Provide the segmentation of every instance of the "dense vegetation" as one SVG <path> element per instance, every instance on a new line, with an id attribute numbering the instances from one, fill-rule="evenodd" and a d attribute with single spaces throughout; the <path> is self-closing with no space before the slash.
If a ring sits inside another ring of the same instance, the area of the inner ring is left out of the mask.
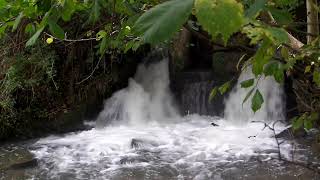
<path id="1" fill-rule="evenodd" d="M 13 136 L 23 129 L 29 122 L 35 119 L 47 120 L 57 116 L 58 112 L 69 111 L 71 106 L 88 100 L 88 93 L 93 86 L 103 96 L 113 91 L 112 87 L 119 81 L 119 77 L 130 62 L 130 60 L 149 49 L 148 44 L 155 48 L 158 44 L 169 46 L 172 39 L 179 32 L 185 30 L 207 39 L 213 43 L 226 47 L 241 48 L 246 54 L 237 62 L 240 72 L 243 68 L 251 65 L 255 78 L 247 80 L 241 83 L 243 88 L 250 88 L 248 95 L 243 101 L 244 104 L 252 96 L 251 102 L 253 111 L 258 111 L 265 100 L 257 87 L 261 75 L 274 77 L 277 82 L 284 83 L 287 79 L 291 80 L 297 102 L 298 115 L 293 120 L 294 129 L 303 128 L 309 129 L 318 124 L 320 74 L 319 34 L 318 7 L 316 1 L 281 0 L 172 0 L 163 2 L 159 0 L 0 0 L 0 44 L 1 48 L 0 81 L 1 90 L 0 95 L 0 137 Z M 219 87 L 214 87 L 209 98 L 213 99 L 217 93 L 225 93 L 232 83 L 229 81 Z M 307 4 L 307 9 L 303 14 L 299 13 L 299 7 L 304 9 Z"/>

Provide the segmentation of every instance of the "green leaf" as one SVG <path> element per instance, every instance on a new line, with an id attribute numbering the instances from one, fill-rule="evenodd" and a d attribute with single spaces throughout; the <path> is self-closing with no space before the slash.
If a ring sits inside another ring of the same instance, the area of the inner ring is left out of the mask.
<path id="1" fill-rule="evenodd" d="M 106 35 L 108 35 L 106 31 L 102 30 L 100 30 L 96 35 L 97 42 L 98 41 L 102 39 L 103 38 L 108 36 Z"/>
<path id="2" fill-rule="evenodd" d="M 231 81 L 229 81 L 223 84 L 223 85 L 218 88 L 220 89 L 218 89 L 221 95 L 222 95 L 226 92 L 227 92 L 231 85 Z"/>
<path id="3" fill-rule="evenodd" d="M 41 34 L 45 27 L 41 27 L 41 28 L 37 30 L 37 31 L 26 43 L 27 48 L 29 46 L 30 46 L 34 45 L 37 40 Z"/>
<path id="4" fill-rule="evenodd" d="M 293 20 L 291 14 L 287 11 L 274 8 L 268 8 L 268 9 L 274 18 L 277 23 L 281 25 L 285 25 L 289 24 L 294 21 Z"/>
<path id="5" fill-rule="evenodd" d="M 253 74 L 257 76 L 263 72 L 264 65 L 268 63 L 271 58 L 273 57 L 275 50 L 275 49 L 272 43 L 268 40 L 264 40 L 261 46 L 256 53 L 253 58 L 253 63 L 252 70 Z"/>
<path id="6" fill-rule="evenodd" d="M 261 10 L 262 11 L 264 9 L 267 2 L 267 0 L 258 0 L 254 2 L 254 5 L 253 3 L 247 11 L 246 9 L 245 15 L 246 13 L 246 17 L 253 18 L 255 19 L 259 14 Z"/>
<path id="7" fill-rule="evenodd" d="M 194 0 L 171 0 L 158 5 L 146 12 L 138 19 L 133 27 L 133 29 L 138 35 L 142 36 L 143 42 L 153 44 L 162 42 L 172 37 L 182 26 L 186 22 L 188 18 L 191 13 L 194 2 Z"/>
<path id="8" fill-rule="evenodd" d="M 252 99 L 251 108 L 254 112 L 254 113 L 258 111 L 261 107 L 264 102 L 263 96 L 261 94 L 259 90 L 256 90 L 256 91 Z"/>
<path id="9" fill-rule="evenodd" d="M 196 0 L 195 3 L 196 16 L 199 22 L 202 26 L 204 30 L 208 31 L 212 36 L 213 38 L 217 38 L 220 35 L 222 35 L 222 38 L 226 44 L 230 36 L 234 33 L 240 30 L 240 29 L 245 22 L 245 19 L 243 13 L 243 7 L 241 3 L 239 3 L 235 0 Z"/>
<path id="10" fill-rule="evenodd" d="M 50 33 L 51 32 L 53 35 L 54 36 L 59 39 L 63 39 L 65 38 L 65 34 L 63 29 L 55 22 L 51 20 L 48 21 Z"/>
<path id="11" fill-rule="evenodd" d="M 265 35 L 270 39 L 273 44 L 275 44 L 279 45 L 284 43 L 288 43 L 289 40 L 287 32 L 282 28 L 270 27 L 266 28 L 265 29 Z"/>
<path id="12" fill-rule="evenodd" d="M 35 30 L 35 26 L 31 23 L 27 24 L 27 26 L 25 28 L 25 33 L 29 35 L 30 35 L 34 34 L 36 29 Z"/>
<path id="13" fill-rule="evenodd" d="M 246 88 L 251 87 L 254 83 L 254 79 L 252 78 L 253 79 L 249 79 L 241 82 L 241 86 L 242 88 Z"/>
<path id="14" fill-rule="evenodd" d="M 212 89 L 209 96 L 209 102 L 211 102 L 218 92 L 218 88 L 216 87 Z"/>
<path id="15" fill-rule="evenodd" d="M 317 86 L 320 87 L 320 73 L 318 69 L 315 69 L 313 73 L 313 82 L 316 83 Z"/>
<path id="16" fill-rule="evenodd" d="M 255 88 L 252 88 L 247 94 L 242 103 L 242 107 L 243 105 L 251 96 Z"/>
<path id="17" fill-rule="evenodd" d="M 292 126 L 294 130 L 300 129 L 304 124 L 304 119 L 301 115 L 301 117 L 297 118 L 299 117 L 294 117 L 292 120 Z"/>
<path id="18" fill-rule="evenodd" d="M 106 48 L 107 50 L 108 40 L 107 42 L 108 38 L 107 37 L 103 37 L 101 43 L 100 42 L 99 52 L 100 56 L 101 55 L 105 54 Z"/>
<path id="19" fill-rule="evenodd" d="M 21 12 L 20 13 L 16 18 L 14 22 L 13 29 L 12 27 L 12 32 L 14 32 L 17 28 L 19 25 L 21 21 L 24 16 L 24 14 L 25 13 Z"/>
<path id="20" fill-rule="evenodd" d="M 316 112 L 312 112 L 309 117 L 310 120 L 313 121 L 314 121 L 318 120 L 319 116 L 319 113 Z"/>
<path id="21" fill-rule="evenodd" d="M 101 6 L 100 4 L 100 0 L 94 0 L 92 5 L 91 12 L 89 18 L 89 22 L 93 22 L 93 23 L 97 21 L 99 19 L 100 15 Z"/>
<path id="22" fill-rule="evenodd" d="M 64 21 L 70 21 L 71 18 L 73 13 L 74 13 L 76 4 L 75 4 L 74 0 L 65 0 L 63 7 L 62 14 L 62 16 L 61 16 Z"/>
<path id="23" fill-rule="evenodd" d="M 311 66 L 309 65 L 310 66 L 306 66 L 304 73 L 309 73 L 311 70 Z"/>
<path id="24" fill-rule="evenodd" d="M 308 118 L 304 120 L 304 124 L 303 124 L 305 129 L 309 130 L 313 128 L 313 122 Z"/>
<path id="25" fill-rule="evenodd" d="M 281 56 L 285 59 L 289 59 L 289 57 L 290 57 L 288 48 L 287 48 L 283 46 L 282 48 L 281 46 Z"/>
<path id="26" fill-rule="evenodd" d="M 272 61 L 270 62 L 264 66 L 264 72 L 265 76 L 274 76 L 274 78 L 277 82 L 282 83 L 284 80 L 284 75 L 283 68 L 281 63 L 277 61 Z"/>

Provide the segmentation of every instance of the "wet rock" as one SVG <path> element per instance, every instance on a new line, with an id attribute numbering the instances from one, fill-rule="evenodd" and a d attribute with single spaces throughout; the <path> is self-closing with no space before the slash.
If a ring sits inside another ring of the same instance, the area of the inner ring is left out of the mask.
<path id="1" fill-rule="evenodd" d="M 131 141 L 131 148 L 135 148 L 136 149 L 141 147 L 143 142 L 142 140 L 133 138 Z"/>
<path id="2" fill-rule="evenodd" d="M 142 157 L 125 157 L 120 160 L 120 164 L 132 164 L 144 162 L 148 162 L 148 160 Z"/>
<path id="3" fill-rule="evenodd" d="M 131 144 L 131 148 L 140 149 L 138 148 L 147 147 L 154 147 L 159 145 L 160 144 L 156 142 L 151 140 L 146 139 L 142 139 L 134 138 L 131 140 L 130 146 Z"/>
<path id="4" fill-rule="evenodd" d="M 30 168 L 36 166 L 37 166 L 37 161 L 31 153 L 27 150 L 22 148 L 23 149 L 8 150 L 4 150 L 2 149 L 0 153 L 0 169 L 4 169 L 2 170 L 9 169 L 21 169 Z"/>
<path id="5" fill-rule="evenodd" d="M 276 135 L 275 137 L 277 138 L 290 139 L 294 137 L 295 138 L 302 138 L 307 136 L 307 132 L 306 131 L 302 129 L 297 130 L 293 130 L 290 126 L 290 128 L 288 128 L 277 134 Z"/>
<path id="6" fill-rule="evenodd" d="M 217 124 L 212 122 L 211 125 L 214 126 L 220 126 Z"/>

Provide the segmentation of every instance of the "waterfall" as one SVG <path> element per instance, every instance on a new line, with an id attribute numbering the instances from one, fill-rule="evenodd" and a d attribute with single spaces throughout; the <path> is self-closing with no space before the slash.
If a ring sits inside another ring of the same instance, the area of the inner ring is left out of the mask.
<path id="1" fill-rule="evenodd" d="M 169 89 L 169 82 L 170 84 L 168 69 L 168 58 L 159 62 L 139 65 L 136 74 L 134 78 L 129 79 L 128 87 L 117 92 L 109 99 L 105 103 L 105 109 L 98 115 L 97 124 L 100 128 L 110 124 L 144 125 L 148 122 L 169 122 L 179 117 L 179 116 Z"/>
<path id="2" fill-rule="evenodd" d="M 260 123 L 244 123 L 253 120 L 274 120 L 283 117 L 281 100 L 282 88 L 270 77 L 261 79 L 258 86 L 265 98 L 265 103 L 261 110 L 254 115 L 250 108 L 250 100 L 242 107 L 242 102 L 247 90 L 240 88 L 239 83 L 252 77 L 249 70 L 242 73 L 237 84 L 226 101 L 225 118 L 206 116 L 195 114 L 183 116 L 179 115 L 169 89 L 168 58 L 162 61 L 141 64 L 138 68 L 134 78 L 129 79 L 128 87 L 117 92 L 105 102 L 104 110 L 100 113 L 96 121 L 97 125 L 90 130 L 72 133 L 60 136 L 52 136 L 40 139 L 32 146 L 32 152 L 38 160 L 39 168 L 33 179 L 153 179 L 220 179 L 225 176 L 234 179 L 247 179 L 248 177 L 236 172 L 236 167 L 242 172 L 257 173 L 255 166 L 268 167 L 263 173 L 277 166 L 267 160 L 277 156 L 277 147 L 271 129 L 263 129 L 264 125 Z M 203 81 L 204 84 L 193 82 L 186 88 L 183 96 L 187 102 L 197 101 L 195 105 L 189 107 L 201 106 L 192 110 L 201 112 L 207 107 L 201 102 L 208 102 L 204 93 L 210 89 L 209 82 Z M 289 157 L 292 146 L 284 141 L 281 145 L 281 152 L 285 157 Z M 281 123 L 277 127 L 278 131 L 285 128 Z M 259 157 L 259 163 L 256 162 L 254 157 Z M 212 122 L 219 126 L 211 126 Z M 229 172 L 235 172 L 231 177 Z M 256 175 L 251 179 L 256 179 Z"/>
<path id="3" fill-rule="evenodd" d="M 254 78 L 250 67 L 244 70 L 239 77 L 236 85 L 225 102 L 225 112 L 224 110 L 225 119 L 232 122 L 236 124 L 245 124 L 251 121 L 266 121 L 264 122 L 279 120 L 284 120 L 284 108 L 283 89 L 282 85 L 276 82 L 273 77 L 269 76 L 267 77 L 263 76 L 259 81 L 257 87 L 263 96 L 264 102 L 260 110 L 254 113 L 251 108 L 251 100 L 254 93 L 251 96 L 243 105 L 243 101 L 248 93 L 254 86 L 250 88 L 241 88 L 240 84 L 241 82 L 249 79 Z"/>

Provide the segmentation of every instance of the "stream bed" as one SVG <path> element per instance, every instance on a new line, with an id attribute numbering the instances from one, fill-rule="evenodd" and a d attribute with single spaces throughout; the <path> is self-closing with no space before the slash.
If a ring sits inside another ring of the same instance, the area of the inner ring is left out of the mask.
<path id="1" fill-rule="evenodd" d="M 112 97 L 105 101 L 104 108 L 95 120 L 90 122 L 91 128 L 84 131 L 52 136 L 23 142 L 1 145 L 0 150 L 0 179 L 71 180 L 75 179 L 114 180 L 216 180 L 241 179 L 264 180 L 277 179 L 281 180 L 304 179 L 320 179 L 319 175 L 301 166 L 277 160 L 279 156 L 279 149 L 274 135 L 289 127 L 284 124 L 276 123 L 275 132 L 266 127 L 265 123 L 271 125 L 276 120 L 285 119 L 284 113 L 283 88 L 270 77 L 263 77 L 257 86 L 266 99 L 259 112 L 253 112 L 249 103 L 242 103 L 249 91 L 240 87 L 240 82 L 253 77 L 250 69 L 243 71 L 239 78 L 238 82 L 225 101 L 224 117 L 203 116 L 197 114 L 181 116 L 169 88 L 170 82 L 168 68 L 168 59 L 157 62 L 140 65 L 134 78 L 129 79 L 128 87 L 114 93 Z M 310 144 L 303 142 L 294 141 L 289 139 L 279 139 L 281 156 L 289 160 L 308 162 L 319 162 L 317 156 L 312 154 Z M 211 103 L 204 103 L 207 99 L 200 96 L 195 96 L 192 101 L 200 101 L 189 105 L 197 106 Z M 187 96 L 193 96 L 199 92 L 197 88 L 193 88 L 194 93 L 188 91 Z M 208 112 L 209 107 L 203 107 L 208 110 L 202 112 Z M 200 86 L 210 88 L 211 86 Z"/>
<path id="2" fill-rule="evenodd" d="M 300 179 L 319 179 L 320 176 L 305 168 L 276 160 L 278 156 L 277 144 L 271 130 L 263 129 L 264 125 L 259 123 L 251 123 L 240 126 L 235 126 L 219 118 L 195 115 L 190 115 L 182 118 L 180 123 L 163 124 L 156 122 L 151 122 L 145 125 L 133 126 L 119 125 L 102 128 L 95 128 L 85 131 L 66 134 L 58 136 L 51 136 L 37 140 L 3 145 L 0 151 L 0 175 L 1 179 L 60 179 L 64 180 L 79 179 L 100 179 L 129 180 L 155 179 L 162 180 L 172 179 L 183 180 L 195 179 L 199 180 L 212 179 L 216 180 L 237 179 L 279 179 L 283 180 Z M 317 157 L 312 154 L 307 144 L 300 144 L 296 142 L 293 148 L 293 141 L 287 140 L 281 144 L 281 154 L 288 159 L 292 158 L 293 149 L 295 159 L 307 162 L 312 161 L 317 162 Z M 278 132 L 284 129 L 284 125 L 277 125 Z M 220 126 L 211 126 L 212 122 Z"/>

